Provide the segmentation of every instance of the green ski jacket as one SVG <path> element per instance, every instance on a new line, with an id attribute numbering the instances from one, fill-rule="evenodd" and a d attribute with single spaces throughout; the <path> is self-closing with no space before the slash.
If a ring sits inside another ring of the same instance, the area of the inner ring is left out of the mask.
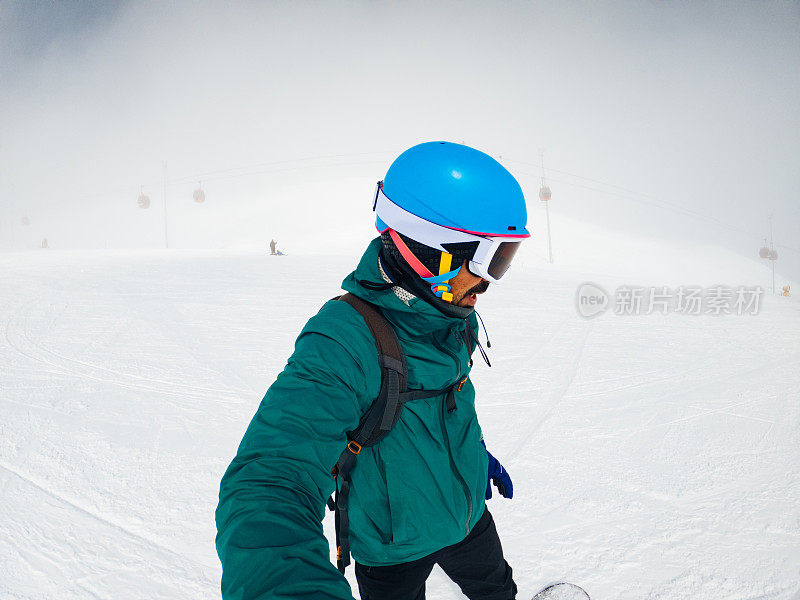
<path id="1" fill-rule="evenodd" d="M 216 517 L 216 547 L 223 567 L 222 590 L 223 599 L 252 600 L 285 599 L 352 600 L 349 584 L 332 563 L 321 523 L 326 503 L 336 484 L 330 472 L 347 443 L 346 431 L 354 429 L 379 392 L 381 376 L 374 339 L 360 314 L 345 302 L 330 301 L 303 327 L 288 363 L 264 397 L 245 434 L 236 456 L 222 478 Z M 463 540 L 484 512 L 488 464 L 474 405 L 474 389 L 469 379 L 455 395 L 457 410 L 447 413 L 444 395 L 407 402 L 398 423 L 383 441 L 360 452 L 353 471 L 349 503 L 351 553 L 356 562 L 374 567 L 412 561 Z M 375 304 L 394 327 L 407 360 L 409 389 L 443 389 L 470 373 L 470 351 L 462 336 L 468 322 L 477 333 L 477 321 L 473 312 L 467 320 L 447 317 L 418 297 L 407 304 L 391 290 L 373 292 L 357 281 L 383 282 L 377 262 L 381 239 L 372 240 L 355 271 L 342 282 L 345 290 Z"/>

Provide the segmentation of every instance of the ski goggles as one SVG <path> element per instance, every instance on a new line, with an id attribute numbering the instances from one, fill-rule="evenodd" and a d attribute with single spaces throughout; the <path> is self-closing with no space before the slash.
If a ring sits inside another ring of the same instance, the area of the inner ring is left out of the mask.
<path id="1" fill-rule="evenodd" d="M 492 283 L 498 283 L 509 267 L 523 239 L 530 237 L 530 234 L 519 235 L 479 233 L 439 225 L 418 216 L 398 206 L 385 195 L 379 181 L 373 208 L 377 215 L 376 226 L 381 233 L 389 229 L 401 232 L 406 236 L 427 246 L 438 249 L 444 253 L 448 253 L 447 245 L 469 243 L 475 247 L 467 265 L 469 272 Z"/>

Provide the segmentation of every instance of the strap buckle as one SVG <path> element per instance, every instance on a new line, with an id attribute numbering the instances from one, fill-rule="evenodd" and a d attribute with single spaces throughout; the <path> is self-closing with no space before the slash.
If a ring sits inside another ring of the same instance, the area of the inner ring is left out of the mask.
<path id="1" fill-rule="evenodd" d="M 456 389 L 456 391 L 461 391 L 463 386 L 467 380 L 468 378 L 468 376 L 467 376 L 459 383 Z"/>
<path id="2" fill-rule="evenodd" d="M 362 446 L 353 440 L 352 440 L 347 444 L 347 449 L 352 453 L 356 455 L 358 455 L 362 449 Z"/>

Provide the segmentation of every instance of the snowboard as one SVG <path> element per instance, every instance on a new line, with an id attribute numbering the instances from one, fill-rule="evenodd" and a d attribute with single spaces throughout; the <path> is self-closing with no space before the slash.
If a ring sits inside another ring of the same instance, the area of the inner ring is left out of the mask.
<path id="1" fill-rule="evenodd" d="M 549 585 L 536 594 L 532 600 L 590 600 L 588 593 L 580 587 L 574 584 L 564 582 L 560 582 Z"/>

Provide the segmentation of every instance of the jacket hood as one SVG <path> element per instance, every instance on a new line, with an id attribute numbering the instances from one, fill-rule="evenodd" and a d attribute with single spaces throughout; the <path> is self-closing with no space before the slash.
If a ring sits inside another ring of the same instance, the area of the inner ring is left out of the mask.
<path id="1" fill-rule="evenodd" d="M 431 332 L 454 327 L 459 330 L 466 328 L 466 319 L 446 316 L 427 302 L 418 297 L 412 298 L 407 306 L 391 289 L 383 290 L 373 290 L 363 286 L 358 282 L 365 281 L 379 283 L 384 283 L 378 264 L 378 259 L 382 245 L 381 237 L 376 237 L 368 246 L 357 267 L 342 283 L 342 289 L 353 294 L 382 308 L 385 316 L 397 327 L 414 336 L 427 335 Z"/>

